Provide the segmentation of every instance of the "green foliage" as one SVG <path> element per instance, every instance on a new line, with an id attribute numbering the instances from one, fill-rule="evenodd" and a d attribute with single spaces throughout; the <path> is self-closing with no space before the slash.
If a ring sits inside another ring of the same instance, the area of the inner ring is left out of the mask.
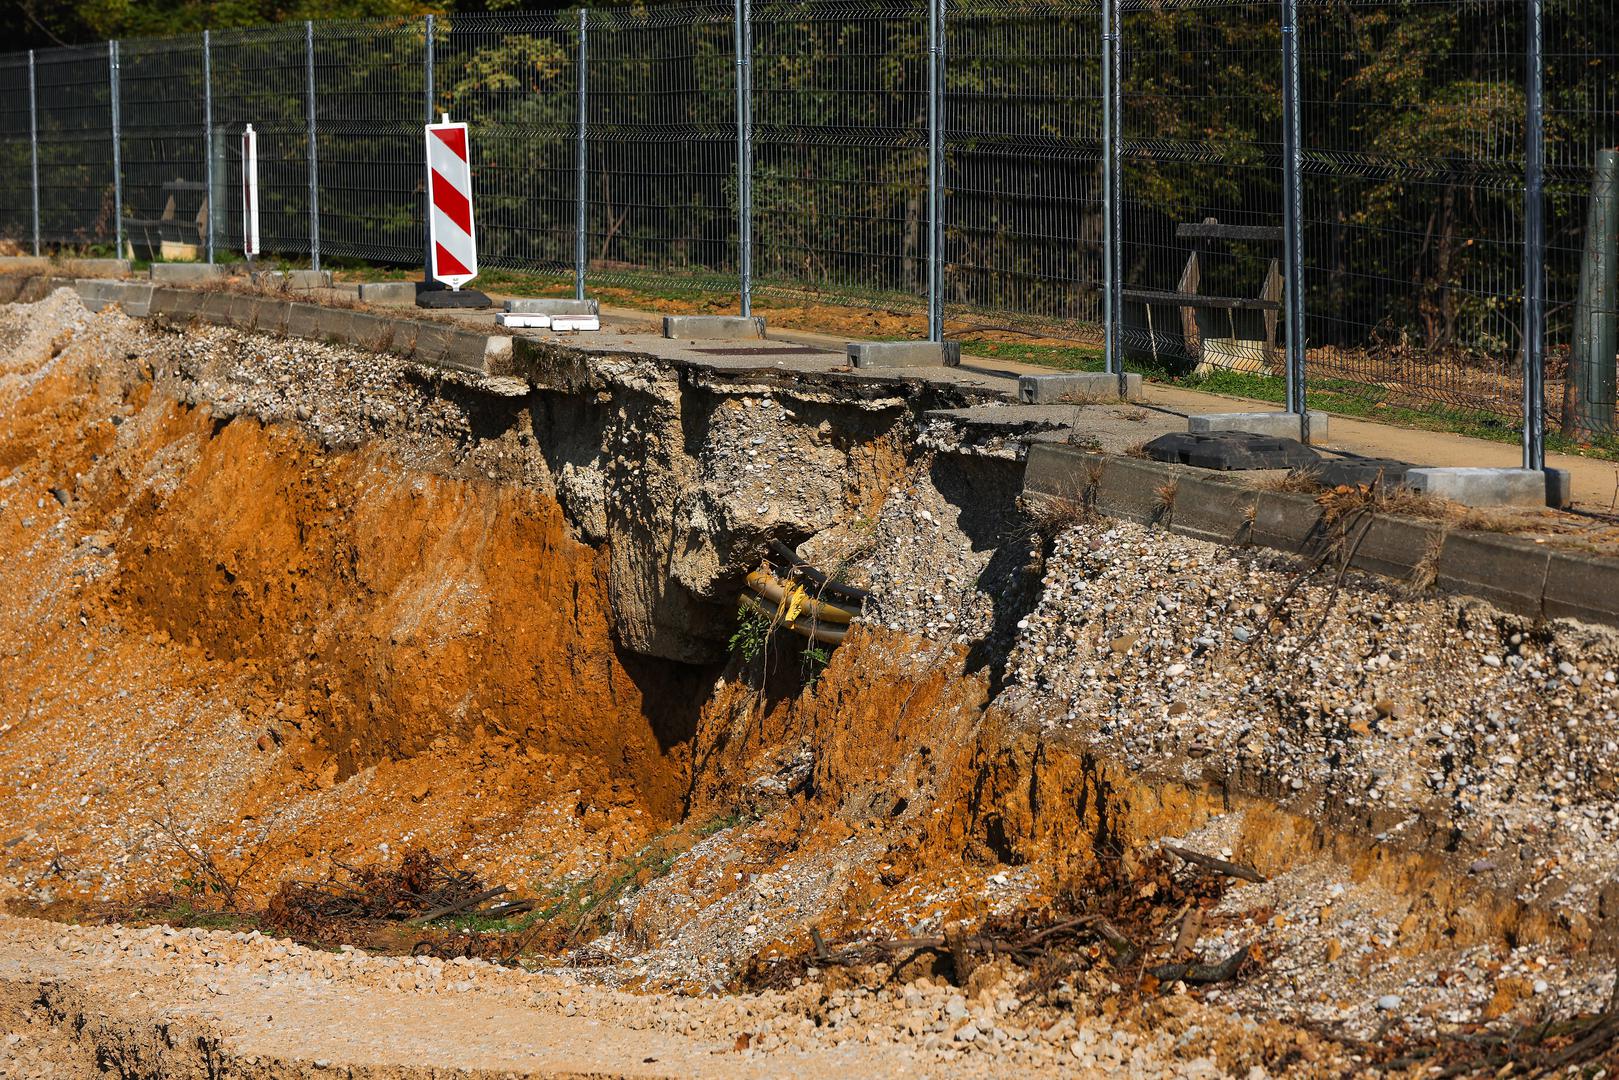
<path id="1" fill-rule="evenodd" d="M 772 632 L 771 620 L 750 607 L 744 605 L 739 607 L 737 627 L 730 639 L 728 647 L 731 655 L 744 663 L 751 663 L 762 655 Z"/>

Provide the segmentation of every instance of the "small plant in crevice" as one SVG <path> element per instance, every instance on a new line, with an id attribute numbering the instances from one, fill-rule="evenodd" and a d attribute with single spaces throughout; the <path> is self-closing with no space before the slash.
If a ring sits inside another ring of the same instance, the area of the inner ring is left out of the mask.
<path id="1" fill-rule="evenodd" d="M 729 640 L 728 647 L 730 654 L 744 663 L 751 663 L 763 654 L 773 628 L 771 619 L 745 605 L 740 605 L 738 611 L 738 625 Z"/>
<path id="2" fill-rule="evenodd" d="M 804 648 L 800 658 L 801 668 L 804 684 L 808 688 L 813 687 L 821 674 L 829 664 L 831 657 L 831 651 L 823 646 L 811 643 Z"/>

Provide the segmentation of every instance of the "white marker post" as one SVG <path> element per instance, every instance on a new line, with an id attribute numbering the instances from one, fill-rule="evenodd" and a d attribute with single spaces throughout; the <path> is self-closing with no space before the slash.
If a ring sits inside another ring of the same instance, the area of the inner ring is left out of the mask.
<path id="1" fill-rule="evenodd" d="M 258 170 L 256 146 L 256 135 L 251 124 L 247 124 L 243 133 L 242 145 L 243 248 L 251 271 L 260 251 Z"/>
<path id="2" fill-rule="evenodd" d="M 429 124 L 425 127 L 429 212 L 429 276 L 457 290 L 477 276 L 478 268 L 474 224 L 467 124 L 450 123 L 446 114 L 440 124 Z"/>

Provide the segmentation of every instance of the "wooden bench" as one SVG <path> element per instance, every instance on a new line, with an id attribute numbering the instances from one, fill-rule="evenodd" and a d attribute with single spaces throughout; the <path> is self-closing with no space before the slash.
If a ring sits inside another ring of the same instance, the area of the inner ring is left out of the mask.
<path id="1" fill-rule="evenodd" d="M 160 218 L 124 217 L 125 233 L 131 243 L 141 246 L 154 257 L 177 258 L 194 257 L 206 243 L 209 202 L 206 183 L 177 179 L 163 183 L 161 190 L 166 199 Z M 189 211 L 193 201 L 196 207 L 194 214 Z"/>
<path id="2" fill-rule="evenodd" d="M 1128 289 L 1122 291 L 1123 301 L 1143 303 L 1146 307 L 1149 333 L 1155 360 L 1157 356 L 1157 339 L 1152 330 L 1152 307 L 1171 306 L 1177 309 L 1188 356 L 1200 365 L 1204 362 L 1204 342 L 1197 320 L 1197 310 L 1258 311 L 1263 313 L 1265 332 L 1262 342 L 1262 353 L 1265 365 L 1275 371 L 1279 363 L 1277 332 L 1283 294 L 1283 281 L 1278 258 L 1271 258 L 1257 297 L 1228 297 L 1200 293 L 1202 270 L 1199 254 L 1213 244 L 1228 244 L 1234 242 L 1283 243 L 1284 235 L 1281 227 L 1221 224 L 1212 216 L 1199 223 L 1179 223 L 1175 231 L 1176 239 L 1189 242 L 1190 251 L 1175 291 Z M 1238 337 L 1233 325 L 1232 338 Z"/>

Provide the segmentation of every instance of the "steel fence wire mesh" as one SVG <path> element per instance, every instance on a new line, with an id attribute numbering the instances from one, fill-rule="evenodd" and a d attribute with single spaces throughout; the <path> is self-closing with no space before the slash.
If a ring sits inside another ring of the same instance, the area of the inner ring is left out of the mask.
<path id="1" fill-rule="evenodd" d="M 1315 390 L 1359 396 L 1381 411 L 1427 406 L 1469 414 L 1493 414 L 1505 430 L 1516 425 L 1520 411 L 1524 173 L 1524 4 L 1519 0 L 1469 0 L 1465 3 L 1415 3 L 1406 0 L 1300 0 L 1309 363 Z"/>
<path id="2" fill-rule="evenodd" d="M 263 254 L 302 262 L 310 251 L 308 143 L 304 28 L 300 25 L 284 25 L 263 29 L 222 31 L 212 34 L 212 92 L 216 185 L 223 193 L 215 237 L 223 258 L 242 251 L 241 188 L 241 134 L 248 123 L 257 133 L 261 247 Z M 199 159 L 194 168 L 199 179 L 205 173 L 205 163 Z M 419 244 L 410 253 L 419 257 Z"/>
<path id="3" fill-rule="evenodd" d="M 426 75 L 426 19 L 317 24 L 313 49 L 322 246 L 329 256 L 420 266 L 423 244 L 422 120 L 429 104 L 471 124 L 479 239 L 484 266 L 571 275 L 578 224 L 578 87 L 587 83 L 583 241 L 591 283 L 735 294 L 739 267 L 736 18 L 732 2 L 588 10 L 588 62 L 580 71 L 580 12 L 460 15 L 437 20 L 431 99 Z M 1307 368 L 1313 400 L 1393 417 L 1418 409 L 1510 429 L 1520 418 L 1523 388 L 1526 0 L 1299 0 Z M 1271 0 L 1121 0 L 1120 265 L 1126 366 L 1223 379 L 1227 388 L 1276 396 L 1284 364 L 1282 7 Z M 119 43 L 123 207 L 115 207 L 108 50 L 105 43 L 36 53 L 37 111 L 29 117 L 27 55 L 0 57 L 0 233 L 28 248 L 33 237 L 30 124 L 37 121 L 41 240 L 50 245 L 110 244 L 120 211 L 137 257 L 202 255 L 209 202 L 221 257 L 240 247 L 240 134 L 248 122 L 259 132 L 261 228 L 265 253 L 302 261 L 311 251 L 308 85 L 302 24 L 212 34 L 212 81 L 204 80 L 201 38 Z M 881 303 L 914 318 L 928 289 L 928 11 L 922 0 L 758 0 L 751 17 L 753 269 L 759 290 L 787 297 Z M 951 0 L 944 37 L 944 298 L 955 329 L 1009 324 L 1082 345 L 1098 344 L 1102 313 L 1101 13 L 1095 0 Z M 1608 0 L 1544 0 L 1547 414 L 1571 439 L 1613 439 L 1619 212 L 1619 10 Z M 213 130 L 204 133 L 203 99 L 211 89 Z"/>
<path id="4" fill-rule="evenodd" d="M 111 137 L 111 87 L 107 46 L 102 44 L 36 52 L 37 113 L 39 158 L 40 229 L 42 243 L 82 246 L 113 243 L 116 230 Z"/>
<path id="5" fill-rule="evenodd" d="M 441 18 L 435 57 L 435 95 L 440 109 L 448 110 L 451 120 L 469 122 L 480 262 L 484 265 L 569 275 L 573 272 L 577 173 L 578 17 L 570 14 L 498 15 Z M 421 137 L 419 125 L 414 131 L 418 161 Z"/>
<path id="6" fill-rule="evenodd" d="M 731 4 L 594 11 L 590 14 L 589 84 L 590 274 L 593 281 L 644 281 L 654 275 L 657 287 L 671 289 L 735 289 L 737 262 L 735 68 Z"/>
<path id="7" fill-rule="evenodd" d="M 13 241 L 22 249 L 31 250 L 32 234 L 32 160 L 28 82 L 29 74 L 26 53 L 0 57 L 0 237 Z"/>
<path id="8" fill-rule="evenodd" d="M 206 255 L 206 224 L 210 207 L 207 193 L 204 124 L 203 52 L 201 36 L 178 39 L 125 40 L 119 43 L 120 156 L 123 173 L 124 229 L 126 244 L 140 258 L 198 258 Z"/>
<path id="9" fill-rule="evenodd" d="M 1009 320 L 1040 325 L 1044 333 L 1101 343 L 1103 255 L 1102 242 L 1102 125 L 1100 7 L 1094 3 L 1019 3 L 1014 0 L 971 0 L 947 7 L 946 158 L 946 312 L 973 325 L 1006 325 Z"/>
<path id="10" fill-rule="evenodd" d="M 422 208 L 424 178 L 422 125 L 425 105 L 425 20 L 415 19 L 384 22 L 331 22 L 315 24 L 313 37 L 321 257 L 411 263 L 423 257 Z M 482 132 L 473 139 L 474 149 L 480 146 Z M 458 114 L 451 119 L 472 119 Z"/>
<path id="11" fill-rule="evenodd" d="M 1544 36 L 1547 146 L 1547 425 L 1576 441 L 1613 441 L 1616 424 L 1615 374 L 1619 310 L 1619 12 L 1609 0 L 1557 0 L 1545 7 Z"/>
<path id="12" fill-rule="evenodd" d="M 1122 346 L 1127 367 L 1145 362 L 1180 374 L 1228 370 L 1280 375 L 1284 361 L 1280 312 L 1283 244 L 1281 62 L 1279 6 L 1242 0 L 1126 0 L 1120 5 L 1122 62 L 1121 199 Z"/>
<path id="13" fill-rule="evenodd" d="M 756 289 L 799 298 L 860 298 L 915 308 L 926 291 L 927 10 L 923 5 L 796 2 L 753 4 L 754 272 Z"/>

